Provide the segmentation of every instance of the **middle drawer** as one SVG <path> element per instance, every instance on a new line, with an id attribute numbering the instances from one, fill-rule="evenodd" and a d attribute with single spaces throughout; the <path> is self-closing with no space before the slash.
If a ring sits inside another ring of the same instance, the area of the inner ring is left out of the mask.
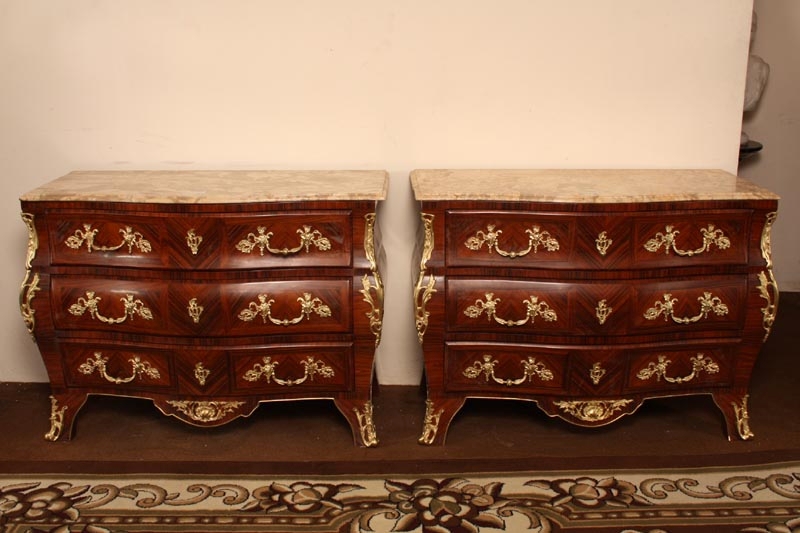
<path id="1" fill-rule="evenodd" d="M 63 276 L 53 276 L 51 280 L 51 295 L 55 327 L 66 330 L 93 330 L 161 335 L 216 336 L 305 333 L 341 333 L 350 331 L 352 321 L 350 299 L 352 288 L 350 279 L 287 280 L 250 282 L 224 281 L 206 282 L 190 281 L 134 280 Z"/>
<path id="2" fill-rule="evenodd" d="M 624 282 L 566 282 L 453 278 L 447 279 L 446 320 L 450 333 L 473 332 L 557 335 L 624 335 L 679 331 L 735 330 L 742 327 L 745 312 L 740 303 L 746 301 L 747 277 L 737 275 L 676 281 L 668 280 L 632 280 Z"/>

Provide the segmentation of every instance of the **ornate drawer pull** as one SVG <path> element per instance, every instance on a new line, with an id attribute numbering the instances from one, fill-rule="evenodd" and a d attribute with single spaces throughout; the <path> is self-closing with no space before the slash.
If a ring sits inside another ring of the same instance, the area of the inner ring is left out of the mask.
<path id="1" fill-rule="evenodd" d="M 296 379 L 282 379 L 277 377 L 275 373 L 275 367 L 279 364 L 277 361 L 273 362 L 270 357 L 263 357 L 263 364 L 259 363 L 254 364 L 253 368 L 247 371 L 243 376 L 245 380 L 253 382 L 260 380 L 262 377 L 269 383 L 273 381 L 277 384 L 283 386 L 290 386 L 299 385 L 309 380 L 314 381 L 314 377 L 318 374 L 325 378 L 331 378 L 335 375 L 333 369 L 329 366 L 320 361 L 315 360 L 313 356 L 308 356 L 302 363 L 305 370 L 303 377 Z"/>
<path id="2" fill-rule="evenodd" d="M 94 241 L 95 237 L 99 230 L 91 228 L 91 224 L 84 223 L 83 230 L 77 229 L 73 235 L 66 239 L 65 244 L 69 247 L 75 249 L 80 249 L 85 242 L 89 254 L 95 251 L 115 251 L 127 246 L 128 250 L 128 254 L 132 254 L 134 245 L 141 253 L 148 253 L 152 251 L 152 247 L 149 241 L 145 239 L 141 233 L 134 231 L 129 225 L 118 231 L 122 236 L 122 242 L 115 246 L 101 246 L 95 245 Z"/>
<path id="3" fill-rule="evenodd" d="M 532 325 L 536 316 L 541 316 L 545 321 L 552 322 L 557 320 L 557 314 L 549 306 L 545 301 L 539 301 L 538 297 L 531 295 L 528 300 L 523 300 L 527 308 L 527 313 L 525 318 L 520 320 L 508 320 L 500 318 L 496 316 L 496 308 L 497 304 L 501 299 L 494 299 L 493 293 L 485 293 L 486 301 L 476 300 L 474 305 L 469 306 L 463 313 L 471 318 L 477 318 L 481 316 L 485 310 L 488 319 L 492 319 L 499 324 L 511 327 L 524 325 L 530 321 Z"/>
<path id="4" fill-rule="evenodd" d="M 135 314 L 146 320 L 153 320 L 153 315 L 150 309 L 146 307 L 142 301 L 138 299 L 134 300 L 134 295 L 128 294 L 119 300 L 124 304 L 124 316 L 117 318 L 109 318 L 101 315 L 98 310 L 97 305 L 102 298 L 96 297 L 94 291 L 86 291 L 86 298 L 80 297 L 77 302 L 71 305 L 68 310 L 72 315 L 81 316 L 88 310 L 92 318 L 108 324 L 118 324 L 126 321 L 130 317 L 132 321 Z"/>
<path id="5" fill-rule="evenodd" d="M 723 231 L 715 228 L 714 224 L 709 224 L 707 228 L 700 228 L 703 235 L 703 246 L 695 250 L 679 250 L 676 245 L 675 241 L 676 235 L 680 232 L 671 225 L 665 226 L 665 233 L 658 232 L 655 236 L 647 241 L 644 246 L 647 251 L 654 253 L 658 252 L 663 245 L 664 247 L 664 253 L 669 254 L 671 248 L 677 255 L 684 256 L 691 256 L 710 251 L 712 244 L 717 246 L 720 250 L 730 248 L 731 244 L 730 239 L 724 235 Z"/>
<path id="6" fill-rule="evenodd" d="M 257 247 L 263 257 L 265 250 L 272 254 L 285 256 L 297 253 L 304 249 L 307 254 L 310 250 L 311 244 L 321 251 L 326 251 L 331 249 L 331 244 L 329 239 L 323 236 L 321 232 L 305 225 L 300 229 L 295 230 L 300 236 L 300 244 L 294 248 L 284 248 L 280 249 L 272 248 L 269 242 L 274 232 L 266 232 L 266 227 L 260 225 L 257 229 L 258 234 L 249 233 L 246 239 L 240 240 L 235 248 L 243 253 L 250 253 Z"/>
<path id="7" fill-rule="evenodd" d="M 271 316 L 271 306 L 274 302 L 274 299 L 267 299 L 269 295 L 263 294 L 258 294 L 258 302 L 250 302 L 248 308 L 241 311 L 238 316 L 241 321 L 248 322 L 253 320 L 259 315 L 265 324 L 268 318 L 273 324 L 284 326 L 294 325 L 300 322 L 304 319 L 309 319 L 312 312 L 321 317 L 331 317 L 331 309 L 318 298 L 314 297 L 309 293 L 304 293 L 302 297 L 297 298 L 297 301 L 301 303 L 301 314 L 293 319 L 278 319 Z"/>
<path id="8" fill-rule="evenodd" d="M 138 377 L 140 378 L 144 375 L 152 379 L 158 379 L 161 377 L 159 371 L 151 366 L 150 362 L 142 361 L 138 355 L 128 360 L 132 366 L 132 375 L 126 378 L 116 378 L 109 375 L 106 370 L 106 363 L 109 359 L 102 356 L 102 352 L 94 352 L 94 359 L 89 359 L 78 367 L 79 371 L 86 375 L 92 374 L 96 370 L 104 378 L 108 381 L 115 384 L 123 384 L 131 382 Z"/>
<path id="9" fill-rule="evenodd" d="M 495 251 L 502 256 L 511 258 L 522 257 L 533 251 L 534 254 L 538 252 L 538 248 L 542 246 L 548 251 L 558 251 L 560 246 L 557 240 L 551 236 L 549 232 L 545 231 L 540 231 L 540 227 L 536 225 L 524 231 L 529 235 L 528 248 L 517 252 L 510 252 L 501 250 L 498 244 L 498 239 L 503 230 L 495 230 L 495 225 L 487 225 L 486 231 L 479 230 L 463 244 L 472 251 L 477 251 L 481 249 L 484 243 L 487 243 L 487 247 L 490 254 Z"/>
<path id="10" fill-rule="evenodd" d="M 549 381 L 553 379 L 553 373 L 542 362 L 537 362 L 535 358 L 529 356 L 527 359 L 520 361 L 523 368 L 523 376 L 516 379 L 504 379 L 496 377 L 494 372 L 494 368 L 498 361 L 494 360 L 492 355 L 483 355 L 483 362 L 477 360 L 463 371 L 463 375 L 471 379 L 477 379 L 482 373 L 488 383 L 490 378 L 497 383 L 502 385 L 511 386 L 520 385 L 527 381 L 531 382 L 534 376 L 538 376 L 542 381 Z"/>
<path id="11" fill-rule="evenodd" d="M 663 302 L 655 302 L 654 307 L 650 308 L 644 313 L 644 317 L 648 320 L 654 320 L 663 314 L 665 322 L 669 317 L 675 322 L 681 324 L 685 324 L 697 322 L 701 319 L 708 318 L 708 314 L 712 311 L 719 316 L 723 316 L 728 314 L 728 307 L 723 303 L 719 297 L 714 296 L 709 292 L 704 292 L 703 296 L 697 298 L 701 305 L 701 309 L 698 315 L 691 317 L 676 317 L 673 315 L 674 309 L 674 305 L 678 300 L 668 293 L 663 294 Z"/>
<path id="12" fill-rule="evenodd" d="M 689 375 L 682 377 L 670 377 L 666 375 L 666 370 L 671 361 L 662 355 L 658 355 L 658 362 L 651 362 L 637 373 L 637 378 L 644 381 L 649 379 L 655 375 L 657 382 L 663 377 L 666 382 L 673 383 L 685 383 L 690 381 L 704 371 L 711 374 L 719 372 L 719 365 L 710 358 L 698 353 L 696 356 L 691 358 L 692 366 L 692 371 Z"/>

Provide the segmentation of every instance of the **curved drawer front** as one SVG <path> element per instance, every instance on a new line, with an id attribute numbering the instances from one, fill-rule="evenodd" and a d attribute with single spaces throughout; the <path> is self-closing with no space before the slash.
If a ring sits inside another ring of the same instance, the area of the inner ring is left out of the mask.
<path id="1" fill-rule="evenodd" d="M 168 350 L 151 347 L 85 342 L 79 344 L 73 341 L 61 343 L 64 371 L 69 385 L 98 388 L 108 392 L 133 394 L 136 390 L 168 392 L 175 389 L 173 376 L 177 376 L 178 393 L 196 396 L 260 392 L 278 395 L 296 394 L 303 390 L 318 392 L 348 390 L 352 382 L 352 359 L 353 347 L 351 343 L 290 344 L 228 349 L 219 346 L 207 349 L 180 347 Z"/>
<path id="2" fill-rule="evenodd" d="M 298 333 L 336 333 L 349 331 L 352 320 L 350 306 L 351 283 L 349 279 L 268 281 L 262 282 L 216 282 L 202 283 L 59 277 L 54 277 L 51 282 L 55 324 L 58 329 L 145 333 L 157 335 L 187 335 L 196 336 Z"/>
<path id="3" fill-rule="evenodd" d="M 483 266 L 487 265 L 524 268 L 565 266 L 569 263 L 574 245 L 575 218 L 570 216 L 525 212 L 494 212 L 454 211 L 447 213 L 445 243 L 448 266 Z"/>
<path id="4" fill-rule="evenodd" d="M 454 332 L 497 331 L 534 334 L 533 333 L 549 334 L 566 333 L 570 331 L 569 292 L 561 283 L 450 278 L 447 282 L 446 312 L 449 329 Z"/>
<path id="5" fill-rule="evenodd" d="M 750 213 L 741 209 L 700 215 L 696 213 L 601 215 L 564 213 L 453 211 L 448 213 L 446 225 L 446 246 L 447 264 L 454 267 L 483 266 L 518 268 L 570 269 L 579 268 L 594 269 L 627 268 L 635 269 L 726 264 L 745 265 L 748 260 Z"/>
<path id="6" fill-rule="evenodd" d="M 445 389 L 449 391 L 470 392 L 475 393 L 484 392 L 517 394 L 542 392 L 551 394 L 565 389 L 566 350 L 528 345 L 500 344 L 447 343 L 445 347 Z"/>
<path id="7" fill-rule="evenodd" d="M 76 213 L 51 213 L 47 217 L 52 250 L 52 264 L 57 265 L 84 265 L 115 266 L 135 268 L 167 268 L 169 264 L 168 247 L 168 235 L 164 220 L 159 218 L 133 215 L 111 215 Z"/>
<path id="8" fill-rule="evenodd" d="M 680 394 L 699 389 L 730 386 L 734 367 L 736 344 L 730 340 L 712 344 L 648 346 L 644 348 L 585 346 L 561 347 L 533 345 L 529 344 L 452 342 L 445 344 L 445 388 L 450 391 L 507 391 L 511 396 L 521 393 L 569 393 L 577 397 L 614 396 L 629 394 L 661 393 L 671 391 Z"/>
<path id="9" fill-rule="evenodd" d="M 713 213 L 688 213 L 677 212 L 666 215 L 639 217 L 634 219 L 633 241 L 635 245 L 633 251 L 633 257 L 636 267 L 669 267 L 711 264 L 737 264 L 742 265 L 748 262 L 748 247 L 750 228 L 750 211 L 718 211 Z"/>
<path id="10" fill-rule="evenodd" d="M 332 344 L 286 345 L 266 347 L 258 349 L 243 349 L 231 353 L 234 391 L 251 392 L 259 392 L 265 394 L 296 394 L 304 390 L 317 392 L 332 391 L 344 391 L 350 388 L 352 380 L 352 366 L 353 344 L 345 343 Z"/>
<path id="11" fill-rule="evenodd" d="M 226 246 L 222 254 L 221 268 L 266 268 L 316 266 L 350 266 L 352 250 L 352 222 L 349 212 L 320 213 L 269 215 L 245 219 L 227 218 L 222 220 Z"/>
<path id="12" fill-rule="evenodd" d="M 650 332 L 732 330 L 742 327 L 745 312 L 740 303 L 746 301 L 747 279 L 743 275 L 681 281 L 635 280 L 625 284 L 581 282 L 568 283 L 531 281 L 453 278 L 447 279 L 447 324 L 451 332 L 473 332 L 478 331 L 529 334 L 580 334 L 605 335 L 646 334 Z"/>
<path id="13" fill-rule="evenodd" d="M 345 267 L 351 265 L 352 243 L 352 223 L 350 213 L 341 211 L 310 212 L 277 215 L 206 217 L 158 214 L 148 216 L 120 215 L 51 214 L 48 219 L 52 230 L 53 265 L 90 265 L 138 268 L 223 269 L 270 268 L 314 266 Z"/>
<path id="14" fill-rule="evenodd" d="M 726 277 L 697 280 L 634 284 L 633 307 L 637 311 L 631 314 L 631 331 L 635 332 L 664 331 L 723 330 L 729 331 L 742 329 L 746 313 L 745 304 L 747 300 L 747 277 Z"/>
<path id="15" fill-rule="evenodd" d="M 51 277 L 51 293 L 54 322 L 56 329 L 165 334 L 169 332 L 168 284 L 164 281 L 114 280 L 103 278 L 55 276 Z"/>
<path id="16" fill-rule="evenodd" d="M 731 378 L 735 359 L 735 345 L 720 343 L 712 346 L 684 346 L 633 352 L 629 357 L 629 371 L 624 392 L 636 393 L 673 391 L 677 394 L 684 392 L 696 391 L 700 388 L 729 386 L 732 382 Z"/>
<path id="17" fill-rule="evenodd" d="M 63 343 L 59 346 L 63 356 L 64 372 L 68 385 L 97 388 L 111 393 L 124 394 L 126 390 L 131 394 L 135 391 L 160 391 L 167 392 L 174 389 L 170 360 L 173 356 L 172 352 L 99 343 L 84 343 L 79 344 Z"/>

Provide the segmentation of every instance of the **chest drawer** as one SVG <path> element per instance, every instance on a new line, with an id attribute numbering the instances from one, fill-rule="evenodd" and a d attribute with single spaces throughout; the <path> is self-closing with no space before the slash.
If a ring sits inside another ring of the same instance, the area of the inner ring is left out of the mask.
<path id="1" fill-rule="evenodd" d="M 92 330 L 160 335 L 213 336 L 255 335 L 295 333 L 338 333 L 350 331 L 352 318 L 349 300 L 352 291 L 350 279 L 329 279 L 240 282 L 235 281 L 205 282 L 126 279 L 109 280 L 104 278 L 53 276 L 51 283 L 55 328 L 67 330 Z"/>
<path id="2" fill-rule="evenodd" d="M 448 331 L 458 333 L 475 331 L 551 335 L 560 334 L 623 335 L 686 331 L 735 330 L 742 327 L 745 313 L 741 303 L 746 301 L 747 281 L 746 276 L 721 276 L 681 281 L 665 280 L 632 280 L 626 283 L 572 282 L 455 278 L 448 279 L 446 306 Z"/>
<path id="3" fill-rule="evenodd" d="M 445 344 L 445 387 L 447 391 L 469 392 L 488 391 L 497 392 L 505 390 L 528 393 L 561 391 L 565 386 L 566 351 L 562 349 L 520 344 L 483 344 L 450 342 Z"/>
<path id="4" fill-rule="evenodd" d="M 48 225 L 52 227 L 52 256 L 54 265 L 89 265 L 140 268 L 221 269 L 270 268 L 313 266 L 341 267 L 350 265 L 352 250 L 352 220 L 348 211 L 324 211 L 250 216 L 201 217 L 186 215 L 154 214 L 146 216 L 128 214 L 98 215 L 69 213 L 49 213 Z"/>
<path id="5" fill-rule="evenodd" d="M 233 385 L 235 391 L 283 394 L 298 389 L 320 391 L 347 391 L 352 382 L 352 363 L 353 345 L 349 343 L 326 344 L 284 345 L 255 349 L 243 349 L 232 353 Z"/>
<path id="6" fill-rule="evenodd" d="M 190 347 L 154 347 L 117 345 L 108 343 L 66 341 L 59 346 L 63 354 L 64 373 L 70 386 L 89 386 L 114 391 L 171 391 L 177 389 L 179 394 L 199 395 L 218 394 L 283 394 L 300 390 L 319 391 L 346 391 L 352 384 L 352 343 L 283 344 L 278 346 L 227 347 L 219 346 L 202 348 Z"/>
<path id="7" fill-rule="evenodd" d="M 678 212 L 666 214 L 599 215 L 567 213 L 513 211 L 501 212 L 466 211 L 448 211 L 446 223 L 446 248 L 447 264 L 452 267 L 485 266 L 512 268 L 586 268 L 590 269 L 629 268 L 638 269 L 722 264 L 743 265 L 747 263 L 750 213 L 745 210 L 729 210 L 712 213 Z"/>
<path id="8" fill-rule="evenodd" d="M 712 346 L 690 346 L 654 348 L 643 352 L 635 352 L 630 356 L 629 369 L 624 392 L 629 393 L 655 392 L 672 391 L 676 393 L 706 387 L 718 387 L 730 385 L 732 373 L 735 366 L 735 343 L 719 343 Z"/>
<path id="9" fill-rule="evenodd" d="M 111 344 L 89 342 L 87 343 L 62 343 L 60 347 L 63 356 L 64 374 L 70 386 L 92 387 L 117 392 L 128 391 L 130 395 L 135 391 L 170 391 L 174 389 L 173 368 L 171 362 L 173 354 L 168 351 L 135 347 L 116 346 Z"/>

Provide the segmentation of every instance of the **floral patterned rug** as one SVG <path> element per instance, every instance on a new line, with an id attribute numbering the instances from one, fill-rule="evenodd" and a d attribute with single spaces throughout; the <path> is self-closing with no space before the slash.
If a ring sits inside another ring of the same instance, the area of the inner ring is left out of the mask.
<path id="1" fill-rule="evenodd" d="M 487 473 L 463 475 L 433 475 L 421 477 L 378 475 L 351 477 L 188 476 L 168 475 L 85 476 L 81 475 L 0 475 L 0 532 L 71 533 L 192 531 L 197 532 L 415 532 L 434 533 L 555 532 L 672 533 L 694 531 L 757 533 L 800 533 L 800 462 L 743 467 L 682 470 Z"/>

